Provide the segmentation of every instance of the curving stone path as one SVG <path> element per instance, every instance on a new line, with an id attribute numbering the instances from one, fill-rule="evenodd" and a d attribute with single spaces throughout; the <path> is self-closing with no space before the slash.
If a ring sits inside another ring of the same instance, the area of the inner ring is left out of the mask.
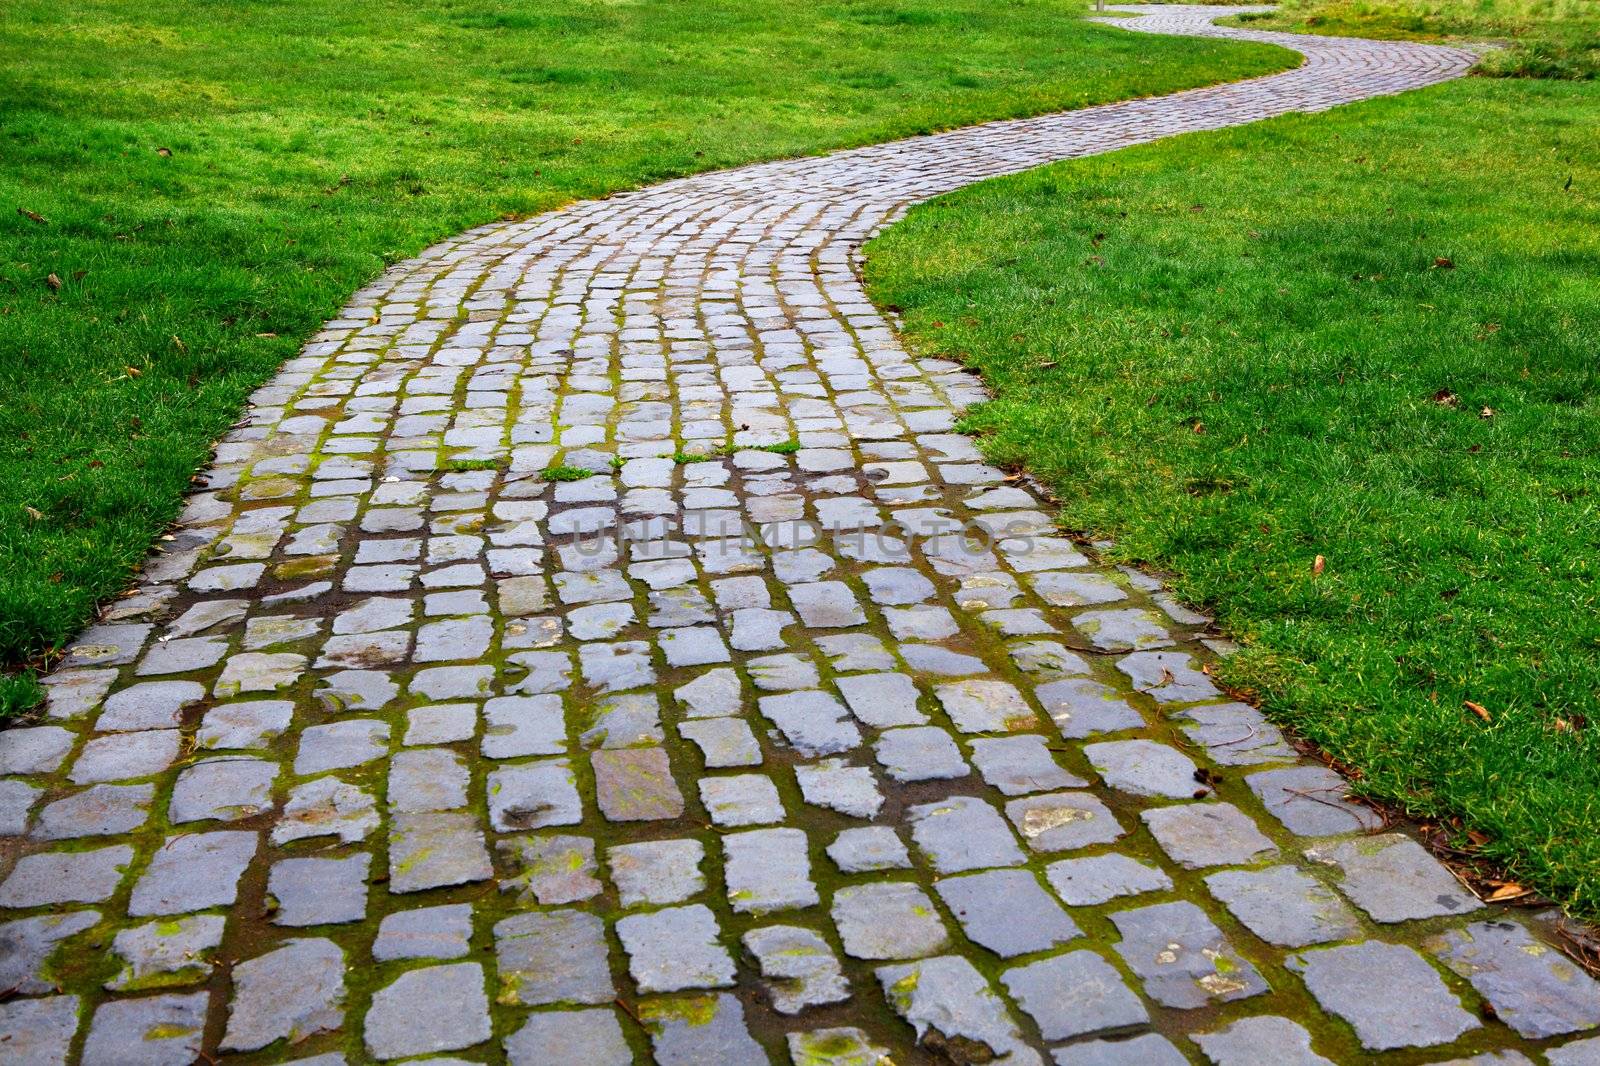
<path id="1" fill-rule="evenodd" d="M 858 245 L 911 203 L 992 175 L 1171 135 L 1396 92 L 1460 75 L 1472 57 L 1447 48 L 1221 30 L 1209 24 L 1222 8 L 1177 7 L 1122 21 L 1128 29 L 1277 41 L 1306 54 L 1302 68 L 1252 81 L 698 177 L 468 233 L 386 273 L 263 389 L 134 593 L 113 606 L 49 679 L 48 720 L 1 734 L 0 1061 L 130 1066 L 201 1061 L 347 1063 L 409 1059 L 527 1064 L 991 1062 L 1101 1064 L 1403 1062 L 1600 1063 L 1600 988 L 1546 944 L 1536 922 L 1482 905 L 1410 838 L 1344 798 L 1340 778 L 1297 755 L 1252 708 L 1229 700 L 1205 675 L 1207 627 L 1146 576 L 1104 568 L 1053 532 L 1047 508 L 954 432 L 956 412 L 984 394 L 957 366 L 907 355 L 852 270 Z"/>

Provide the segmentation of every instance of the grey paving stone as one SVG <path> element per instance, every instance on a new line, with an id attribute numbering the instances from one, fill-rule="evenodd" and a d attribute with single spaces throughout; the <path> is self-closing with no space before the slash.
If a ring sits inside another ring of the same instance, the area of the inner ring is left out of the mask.
<path id="1" fill-rule="evenodd" d="M 453 743 L 472 739 L 477 730 L 478 710 L 474 704 L 446 704 L 413 708 L 407 715 L 408 725 L 402 743 L 409 746 Z M 485 756 L 496 757 L 488 751 L 484 751 Z"/>
<path id="2" fill-rule="evenodd" d="M 85 745 L 74 763 L 68 778 L 75 784 L 86 784 L 134 779 L 153 775 L 165 769 L 176 759 L 180 744 L 180 732 L 175 729 L 160 729 L 91 738 Z"/>
<path id="3" fill-rule="evenodd" d="M 988 673 L 985 662 L 978 658 L 935 645 L 911 643 L 900 645 L 897 649 L 907 666 L 915 672 L 947 677 L 958 677 Z"/>
<path id="4" fill-rule="evenodd" d="M 431 811 L 456 809 L 466 805 L 471 775 L 465 760 L 454 752 L 438 748 L 403 751 L 394 756 L 390 763 L 387 798 L 389 810 L 401 812 Z"/>
<path id="5" fill-rule="evenodd" d="M 1115 912 L 1109 916 L 1123 939 L 1115 948 L 1130 968 L 1144 983 L 1146 995 L 1161 1005 L 1179 1009 L 1189 1009 L 1256 996 L 1269 988 L 1253 965 L 1239 957 L 1206 915 L 1192 903 L 1180 901 Z"/>
<path id="6" fill-rule="evenodd" d="M 594 723 L 581 734 L 580 741 L 584 747 L 626 748 L 662 745 L 665 739 L 660 723 L 658 698 L 653 693 L 628 693 L 604 697 L 580 712 Z"/>
<path id="7" fill-rule="evenodd" d="M 1307 858 L 1333 869 L 1339 890 L 1377 922 L 1389 923 L 1477 911 L 1483 905 L 1419 844 L 1398 832 L 1327 843 L 1307 851 Z"/>
<path id="8" fill-rule="evenodd" d="M 966 776 L 970 771 L 955 742 L 945 730 L 936 726 L 923 726 L 887 730 L 878 737 L 873 745 L 874 755 L 888 776 L 898 782 L 954 779 Z"/>
<path id="9" fill-rule="evenodd" d="M 246 831 L 218 831 L 170 836 L 154 853 L 143 875 L 134 886 L 127 913 L 139 917 L 178 914 L 235 903 L 239 879 L 258 849 L 258 834 Z"/>
<path id="10" fill-rule="evenodd" d="M 891 1006 L 915 1029 L 918 1042 L 932 1048 L 943 1046 L 969 1046 L 1008 1066 L 1035 1066 L 1043 1061 L 1024 1041 L 1001 1000 L 968 960 L 950 955 L 880 967 L 875 972 Z"/>
<path id="11" fill-rule="evenodd" d="M 835 683 L 854 716 L 866 725 L 880 729 L 906 725 L 921 725 L 927 722 L 927 716 L 917 708 L 917 691 L 911 677 L 890 672 L 844 676 L 835 679 Z"/>
<path id="12" fill-rule="evenodd" d="M 731 718 L 688 719 L 679 724 L 678 731 L 683 737 L 695 743 L 701 750 L 707 769 L 715 769 L 760 765 L 763 759 L 760 747 L 749 727 L 744 721 Z"/>
<path id="13" fill-rule="evenodd" d="M 1080 607 L 1115 602 L 1126 598 L 1126 592 L 1108 577 L 1091 573 L 1071 573 L 1052 571 L 1030 573 L 1025 579 L 1045 602 L 1057 607 Z"/>
<path id="14" fill-rule="evenodd" d="M 272 843 L 279 845 L 294 840 L 327 835 L 337 836 L 345 843 L 354 843 L 363 839 L 379 825 L 375 799 L 359 787 L 332 777 L 322 777 L 296 786 L 291 790 L 278 820 L 271 832 Z"/>
<path id="15" fill-rule="evenodd" d="M 1018 690 L 1008 683 L 986 679 L 970 679 L 937 686 L 934 691 L 937 699 L 958 730 L 969 733 L 1017 732 L 1033 728 L 1038 724 L 1036 716 Z"/>
<path id="16" fill-rule="evenodd" d="M 1593 1066 L 1600 1061 L 1600 1037 L 1577 1040 L 1547 1051 L 1547 1060 L 1549 1066 Z"/>
<path id="17" fill-rule="evenodd" d="M 873 602 L 880 605 L 900 605 L 924 602 L 936 593 L 935 585 L 917 570 L 909 567 L 880 567 L 866 570 L 862 576 Z"/>
<path id="18" fill-rule="evenodd" d="M 452 618 L 426 624 L 417 629 L 416 644 L 413 659 L 418 662 L 434 662 L 480 659 L 488 649 L 493 636 L 493 625 L 485 616 L 471 616 L 462 618 Z"/>
<path id="19" fill-rule="evenodd" d="M 760 697 L 758 701 L 760 713 L 777 727 L 791 746 L 802 755 L 812 757 L 849 751 L 862 743 L 862 736 L 843 705 L 834 697 L 824 692 L 812 690 Z"/>
<path id="20" fill-rule="evenodd" d="M 197 746 L 203 749 L 246 749 L 261 748 L 284 733 L 291 724 L 294 706 L 293 702 L 278 700 L 251 700 L 223 704 L 206 711 L 197 736 Z"/>
<path id="21" fill-rule="evenodd" d="M 1123 1040 L 1095 1040 L 1078 1042 L 1054 1051 L 1054 1061 L 1060 1066 L 1186 1066 L 1190 1061 L 1165 1038 L 1156 1034 L 1150 1033 Z"/>
<path id="22" fill-rule="evenodd" d="M 585 1066 L 631 1066 L 634 1059 L 614 1012 L 608 1009 L 570 1010 L 531 1013 L 522 1027 L 505 1039 L 504 1045 L 508 1063 L 512 1066 L 544 1066 L 562 1063 L 581 1063 Z"/>
<path id="23" fill-rule="evenodd" d="M 1063 909 L 1039 884 L 1032 872 L 1024 870 L 993 870 L 938 881 L 934 886 L 961 925 L 970 940 L 1005 958 L 1049 950 L 1083 934 Z"/>
<path id="24" fill-rule="evenodd" d="M 888 607 L 881 610 L 893 637 L 898 640 L 942 640 L 954 636 L 960 632 L 960 627 L 946 608 L 919 604 L 906 607 Z"/>
<path id="25" fill-rule="evenodd" d="M 536 901 L 542 905 L 560 905 L 589 899 L 599 894 L 603 887 L 597 879 L 593 840 L 586 836 L 557 835 L 531 835 L 500 840 L 496 845 L 505 866 L 514 873 L 500 878 L 501 891 L 516 891 L 522 901 Z"/>
<path id="26" fill-rule="evenodd" d="M 719 632 L 712 626 L 691 626 L 682 628 L 665 630 L 659 635 L 658 642 L 669 665 L 675 667 L 692 666 L 728 662 L 731 655 Z"/>
<path id="27" fill-rule="evenodd" d="M 1173 747 L 1151 741 L 1137 739 L 1089 744 L 1083 749 L 1086 756 L 1108 786 L 1131 795 L 1177 799 L 1200 798 L 1211 790 L 1197 778 L 1197 768 L 1193 761 Z"/>
<path id="28" fill-rule="evenodd" d="M 1321 766 L 1299 766 L 1250 774 L 1245 781 L 1266 806 L 1269 812 L 1290 831 L 1303 836 L 1326 836 L 1381 829 L 1384 823 L 1376 811 L 1347 800 L 1348 785 L 1335 771 Z"/>
<path id="29" fill-rule="evenodd" d="M 372 670 L 345 670 L 324 677 L 316 694 L 329 711 L 344 712 L 380 709 L 398 695 L 398 687 L 385 672 Z"/>
<path id="30" fill-rule="evenodd" d="M 1063 736 L 1072 739 L 1082 739 L 1099 734 L 1141 728 L 1145 725 L 1143 717 L 1114 689 L 1085 677 L 1068 677 L 1038 685 L 1035 689 L 1035 696 Z"/>
<path id="31" fill-rule="evenodd" d="M 820 581 L 790 585 L 786 590 L 791 603 L 806 627 L 814 629 L 843 628 L 864 624 L 866 620 L 864 612 L 847 585 L 838 581 Z"/>
<path id="32" fill-rule="evenodd" d="M 1210 1061 L 1218 1066 L 1251 1066 L 1264 1062 L 1280 1063 L 1286 1066 L 1333 1066 L 1332 1061 L 1312 1051 L 1310 1033 L 1287 1018 L 1272 1016 L 1255 1016 L 1242 1019 L 1208 1033 L 1196 1033 L 1194 1039 Z"/>
<path id="33" fill-rule="evenodd" d="M 0 1004 L 0 1048 L 9 1060 L 27 1066 L 66 1066 L 71 1042 L 78 1027 L 79 998 L 75 996 L 54 996 L 48 998 L 15 1000 Z"/>
<path id="34" fill-rule="evenodd" d="M 953 873 L 988 867 L 1019 866 L 1026 860 L 1004 821 L 994 808 L 980 799 L 966 796 L 954 796 L 940 802 L 912 806 L 906 811 L 914 842 L 938 873 Z"/>
<path id="35" fill-rule="evenodd" d="M 811 805 L 828 808 L 853 817 L 872 819 L 882 807 L 884 799 L 869 768 L 848 765 L 839 759 L 825 759 L 813 764 L 802 764 L 795 767 L 796 779 L 806 802 Z"/>
<path id="36" fill-rule="evenodd" d="M 1220 690 L 1195 664 L 1193 657 L 1183 652 L 1155 651 L 1139 651 L 1117 660 L 1117 668 L 1127 676 L 1137 690 L 1164 704 L 1192 703 L 1215 699 L 1221 696 Z"/>
<path id="37" fill-rule="evenodd" d="M 607 863 L 612 881 L 616 886 L 622 905 L 681 903 L 704 890 L 706 883 L 699 867 L 706 855 L 701 841 L 689 839 L 672 839 L 613 846 L 607 852 Z"/>
<path id="38" fill-rule="evenodd" d="M 1355 939 L 1362 932 L 1356 917 L 1334 892 L 1307 874 L 1290 866 L 1275 866 L 1258 871 L 1225 871 L 1205 877 L 1206 886 L 1240 922 L 1265 941 L 1284 947 L 1301 947 L 1330 941 Z"/>
<path id="39" fill-rule="evenodd" d="M 748 608 L 736 611 L 731 615 L 732 626 L 729 642 L 732 648 L 741 651 L 772 651 L 786 647 L 788 643 L 783 634 L 785 629 L 795 623 L 795 617 L 787 612 L 761 608 Z"/>
<path id="40" fill-rule="evenodd" d="M 671 774 L 669 756 L 662 747 L 594 751 L 590 756 L 595 778 L 596 797 L 600 810 L 608 820 L 615 822 L 666 820 L 677 818 L 683 813 L 684 800 Z M 573 807 L 580 810 L 574 793 L 571 802 Z M 541 824 L 576 824 L 572 822 L 545 822 Z"/>
<path id="41" fill-rule="evenodd" d="M 733 959 L 719 941 L 720 931 L 712 912 L 705 905 L 693 904 L 646 913 L 629 915 L 617 920 L 616 930 L 628 959 L 630 973 L 641 993 L 673 992 L 679 990 L 730 987 L 736 979 Z"/>
<path id="42" fill-rule="evenodd" d="M 293 768 L 296 775 L 304 776 L 333 770 L 358 766 L 383 756 L 388 748 L 390 727 L 387 722 L 368 719 L 348 719 L 307 728 L 302 732 Z"/>
<path id="43" fill-rule="evenodd" d="M 174 825 L 206 820 L 235 821 L 254 817 L 273 808 L 272 787 L 279 773 L 278 763 L 234 755 L 196 762 L 180 774 L 174 787 L 168 807 L 168 818 Z"/>
<path id="44" fill-rule="evenodd" d="M 514 915 L 495 924 L 494 932 L 501 991 L 495 999 L 502 1004 L 533 1006 L 558 1003 L 594 1004 L 609 1003 L 618 995 L 612 985 L 604 925 L 599 917 L 568 909 Z"/>
<path id="45" fill-rule="evenodd" d="M 467 812 L 417 812 L 395 814 L 392 820 L 389 847 L 389 892 L 406 893 L 485 880 L 493 875 L 492 867 L 482 832 L 474 816 Z"/>
<path id="46" fill-rule="evenodd" d="M 731 669 L 722 668 L 710 670 L 675 690 L 675 696 L 684 707 L 687 718 L 725 717 L 738 713 L 742 703 L 741 687 L 737 674 Z"/>
<path id="47" fill-rule="evenodd" d="M 726 992 L 712 996 L 646 1001 L 639 1004 L 639 1014 L 651 1040 L 654 1058 L 658 1066 L 746 1066 L 767 1061 L 766 1054 L 750 1035 L 739 1000 Z"/>
<path id="48" fill-rule="evenodd" d="M 64 941 L 96 925 L 100 919 L 100 912 L 92 910 L 80 910 L 22 918 L 0 924 L 0 985 L 18 995 L 29 996 L 54 991 L 56 986 L 48 965 L 53 955 Z"/>
<path id="49" fill-rule="evenodd" d="M 226 1051 L 254 1051 L 283 1038 L 294 1044 L 314 1033 L 337 1030 L 343 1022 L 345 955 L 331 940 L 317 938 L 290 939 L 274 950 L 235 965 L 232 971 L 233 994 L 225 1032 L 220 1047 Z"/>
<path id="50" fill-rule="evenodd" d="M 1008 990 L 1035 1021 L 1046 1040 L 1056 1040 L 1147 1023 L 1148 1014 L 1138 997 L 1104 958 L 1090 950 L 1077 950 L 1007 970 L 1000 978 Z"/>
<path id="51" fill-rule="evenodd" d="M 230 656 L 211 691 L 219 698 L 228 698 L 251 693 L 269 693 L 292 685 L 304 674 L 307 663 L 307 656 L 291 653 L 244 652 Z"/>
<path id="52" fill-rule="evenodd" d="M 0 733 L 0 774 L 39 774 L 53 772 L 61 763 L 76 742 L 76 734 L 66 729 L 55 726 L 13 727 Z"/>
<path id="53" fill-rule="evenodd" d="M 363 1023 L 365 1048 L 378 1060 L 388 1060 L 421 1054 L 463 1049 L 490 1039 L 491 1024 L 482 968 L 478 963 L 456 963 L 408 971 L 375 993 Z"/>
<path id="54" fill-rule="evenodd" d="M 1293 762 L 1297 756 L 1292 746 L 1287 743 L 1279 730 L 1254 708 L 1241 702 L 1189 708 L 1178 715 L 1183 731 L 1194 741 L 1203 746 L 1212 761 L 1225 766 L 1253 765 L 1277 762 Z"/>
<path id="55" fill-rule="evenodd" d="M 789 827 L 751 830 L 725 835 L 722 839 L 724 855 L 724 876 L 728 898 L 736 912 L 762 914 L 808 907 L 818 903 L 817 889 L 811 879 L 806 833 Z"/>
<path id="56" fill-rule="evenodd" d="M 153 784 L 132 785 L 97 785 L 46 805 L 40 809 L 33 835 L 36 839 L 51 840 L 129 833 L 146 822 L 154 792 Z"/>
<path id="57" fill-rule="evenodd" d="M 1246 814 L 1229 803 L 1208 802 L 1149 809 L 1141 812 L 1141 818 L 1164 852 L 1176 862 L 1188 869 L 1252 863 L 1277 855 L 1277 849 Z"/>
<path id="58" fill-rule="evenodd" d="M 190 994 L 170 994 L 105 1002 L 95 1011 L 80 1061 L 87 1066 L 186 1066 L 197 1060 L 203 1036 L 209 994 L 202 992 Z"/>
<path id="59" fill-rule="evenodd" d="M 1051 640 L 1031 640 L 1012 644 L 1008 649 L 1011 660 L 1023 671 L 1047 682 L 1071 676 L 1085 676 L 1092 671 L 1082 657 L 1070 651 L 1061 643 Z M 1050 706 L 1043 693 L 1036 690 L 1036 694 L 1049 712 Z"/>
<path id="60" fill-rule="evenodd" d="M 1086 782 L 1063 769 L 1052 757 L 1044 737 L 1034 734 L 1022 734 L 1010 737 L 980 738 L 971 741 L 973 763 L 986 782 L 1008 796 L 1024 795 L 1028 793 L 1083 786 Z"/>
<path id="61" fill-rule="evenodd" d="M 821 634 L 814 638 L 816 644 L 829 659 L 834 670 L 840 673 L 892 670 L 895 664 L 879 639 L 867 633 Z"/>
<path id="62" fill-rule="evenodd" d="M 472 929 L 472 905 L 463 903 L 396 911 L 382 919 L 372 946 L 372 957 L 379 962 L 413 958 L 448 959 L 463 957 L 468 953 Z"/>
<path id="63" fill-rule="evenodd" d="M 85 851 L 33 853 L 19 858 L 4 881 L 0 883 L 0 907 L 22 908 L 73 902 L 93 903 L 103 901 L 112 895 L 134 856 L 133 849 L 124 844 Z"/>
<path id="64" fill-rule="evenodd" d="M 909 852 L 894 830 L 886 826 L 849 828 L 841 832 L 826 849 L 830 858 L 843 873 L 851 873 L 911 867 Z"/>
<path id="65" fill-rule="evenodd" d="M 1064 792 L 1019 798 L 1006 803 L 1007 816 L 1015 826 L 1030 850 L 1042 853 L 1065 851 L 1116 841 L 1126 833 L 1111 810 L 1090 792 Z"/>
<path id="66" fill-rule="evenodd" d="M 45 790 L 14 779 L 0 780 L 0 837 L 22 836 L 26 833 L 30 819 L 30 810 Z"/>
<path id="67" fill-rule="evenodd" d="M 806 1066 L 893 1066 L 889 1050 L 874 1043 L 863 1030 L 853 1027 L 834 1027 L 785 1034 L 791 1060 Z"/>
<path id="68" fill-rule="evenodd" d="M 815 931 L 793 926 L 769 926 L 748 930 L 741 939 L 745 947 L 756 959 L 765 980 L 764 987 L 773 1008 L 782 1014 L 795 1015 L 811 1007 L 843 1002 L 849 999 L 850 991 L 838 961 L 826 942 Z"/>
<path id="69" fill-rule="evenodd" d="M 420 670 L 412 678 L 408 686 L 411 693 L 432 700 L 440 701 L 481 698 L 487 695 L 494 678 L 495 671 L 493 666 L 443 666 Z M 508 656 L 508 660 L 515 660 L 517 656 Z"/>
<path id="70" fill-rule="evenodd" d="M 1173 642 L 1171 634 L 1165 626 L 1163 617 L 1156 612 L 1141 608 L 1122 608 L 1081 612 L 1073 617 L 1072 622 L 1075 628 L 1096 647 L 1104 651 L 1133 651 L 1171 646 Z"/>
<path id="71" fill-rule="evenodd" d="M 101 732 L 114 732 L 172 728 L 181 724 L 184 710 L 205 698 L 205 687 L 193 681 L 174 680 L 137 683 L 120 690 L 107 697 L 95 728 Z"/>
<path id="72" fill-rule="evenodd" d="M 1444 1045 L 1481 1024 L 1465 1011 L 1434 969 L 1413 948 L 1367 940 L 1358 944 L 1311 950 L 1289 958 L 1285 965 L 1301 974 L 1308 990 L 1324 1009 L 1342 1018 L 1353 1027 L 1363 1048 L 1372 1051 Z M 1373 989 L 1405 989 L 1405 996 L 1373 995 Z"/>
<path id="73" fill-rule="evenodd" d="M 1496 1016 L 1523 1036 L 1534 1040 L 1593 1029 L 1600 1025 L 1600 984 L 1551 946 L 1535 938 L 1525 927 L 1507 919 L 1494 919 L 1446 931 L 1426 941 L 1424 947 L 1469 982 L 1494 1009 Z"/>
<path id="74" fill-rule="evenodd" d="M 769 777 L 758 774 L 704 777 L 698 783 L 701 801 L 714 825 L 734 827 L 767 824 L 784 821 L 785 812 L 776 788 Z"/>
<path id="75" fill-rule="evenodd" d="M 1046 869 L 1047 880 L 1060 898 L 1070 906 L 1094 906 L 1123 896 L 1170 890 L 1173 886 L 1171 879 L 1161 870 L 1128 856 L 1113 853 L 1104 855 L 1062 860 L 1050 864 Z"/>
<path id="76" fill-rule="evenodd" d="M 842 887 L 835 892 L 831 906 L 831 913 L 847 954 L 856 958 L 874 960 L 914 958 L 934 954 L 948 946 L 948 934 L 931 901 L 922 889 L 911 882 L 897 881 L 877 881 L 867 884 Z"/>
<path id="77" fill-rule="evenodd" d="M 493 771 L 486 777 L 491 826 L 498 832 L 509 832 L 580 823 L 583 812 L 574 774 L 566 759 L 552 759 L 506 767 Z M 613 756 L 620 753 L 600 752 L 597 756 Z"/>
<path id="78" fill-rule="evenodd" d="M 291 858 L 279 860 L 270 867 L 267 889 L 268 896 L 277 904 L 271 919 L 274 924 L 293 927 L 361 921 L 366 917 L 367 897 L 367 881 L 371 858 L 368 854 L 357 854 L 342 858 Z"/>
<path id="79" fill-rule="evenodd" d="M 485 728 L 480 750 L 485 756 L 498 759 L 535 755 L 560 755 L 568 749 L 562 701 L 560 695 L 548 694 L 499 697 L 486 701 L 483 707 Z"/>
<path id="80" fill-rule="evenodd" d="M 226 922 L 223 917 L 216 915 L 196 915 L 174 920 L 161 920 L 117 932 L 112 949 L 122 964 L 119 972 L 104 984 L 107 989 L 118 991 L 131 991 L 194 984 L 209 976 L 213 952 L 221 943 Z"/>

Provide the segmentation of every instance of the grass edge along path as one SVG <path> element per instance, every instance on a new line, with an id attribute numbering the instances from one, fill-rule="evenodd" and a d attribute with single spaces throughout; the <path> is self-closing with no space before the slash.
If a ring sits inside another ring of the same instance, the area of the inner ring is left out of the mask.
<path id="1" fill-rule="evenodd" d="M 1485 44 L 1475 72 L 1489 76 L 1591 80 L 1600 77 L 1600 7 L 1589 0 L 1284 0 L 1275 11 L 1244 14 L 1223 20 L 1223 24 L 1292 32 L 1375 38 Z"/>
<path id="2" fill-rule="evenodd" d="M 1472 79 L 1403 96 L 1124 150 L 981 184 L 921 206 L 868 247 L 872 298 L 904 312 L 906 335 L 919 351 L 958 358 L 982 372 L 998 396 L 966 419 L 995 462 L 1027 468 L 1057 492 L 1066 528 L 1116 539 L 1115 557 L 1175 574 L 1178 594 L 1209 609 L 1246 649 L 1220 666 L 1225 680 L 1356 772 L 1359 790 L 1452 829 L 1455 841 L 1585 918 L 1600 917 L 1600 623 L 1600 497 L 1600 373 L 1592 358 L 1600 346 L 1600 222 L 1600 85 Z"/>
<path id="3" fill-rule="evenodd" d="M 1221 41 L 1136 35 L 1083 21 L 1081 5 L 1053 0 L 900 0 L 891 8 L 864 0 L 842 0 L 801 10 L 777 0 L 522 0 L 509 10 L 460 0 L 293 0 L 236 11 L 166 0 L 91 0 L 65 8 L 38 0 L 15 0 L 0 23 L 0 370 L 0 716 L 36 700 L 37 685 L 14 669 L 66 641 L 89 619 L 96 602 L 120 593 L 249 394 L 357 289 L 387 266 L 477 223 L 530 214 L 679 175 L 1269 73 L 1299 61 L 1283 49 Z"/>

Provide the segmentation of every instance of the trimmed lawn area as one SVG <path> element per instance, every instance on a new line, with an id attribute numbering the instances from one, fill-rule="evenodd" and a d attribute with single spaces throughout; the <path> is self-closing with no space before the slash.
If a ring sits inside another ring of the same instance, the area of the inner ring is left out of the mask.
<path id="1" fill-rule="evenodd" d="M 0 460 L 0 713 L 30 701 L 32 682 L 3 674 L 64 641 L 89 619 L 96 601 L 119 593 L 248 394 L 357 288 L 387 265 L 464 228 L 686 173 L 1251 76 L 1294 65 L 1283 49 L 1216 41 L 1136 36 L 1081 20 L 1082 4 L 1060 0 L 846 0 L 812 5 L 770 0 L 282 0 L 241 6 L 186 0 L 11 0 L 0 23 Z"/>
<path id="2" fill-rule="evenodd" d="M 1600 349 L 1600 84 L 1472 79 L 1394 98 L 1141 147 L 982 184 L 921 207 L 869 247 L 868 277 L 875 300 L 904 309 L 913 344 L 979 368 L 1000 397 L 969 417 L 995 461 L 1029 468 L 1058 491 L 1066 527 L 1117 539 L 1116 556 L 1172 571 L 1186 600 L 1209 607 L 1246 648 L 1224 665 L 1225 679 L 1357 771 L 1363 791 L 1455 828 L 1459 839 L 1580 915 L 1600 916 Z"/>
<path id="3" fill-rule="evenodd" d="M 1486 54 L 1478 69 L 1482 73 L 1496 76 L 1589 79 L 1600 77 L 1600 5 L 1593 0 L 1283 0 L 1277 11 L 1237 16 L 1235 24 L 1257 28 L 1377 38 L 1434 40 L 1453 38 L 1496 41 L 1506 46 Z"/>

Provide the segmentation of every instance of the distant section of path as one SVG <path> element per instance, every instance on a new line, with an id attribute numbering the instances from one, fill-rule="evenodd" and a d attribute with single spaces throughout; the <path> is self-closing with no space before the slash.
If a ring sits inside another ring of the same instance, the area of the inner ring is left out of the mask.
<path id="1" fill-rule="evenodd" d="M 1596 1062 L 1577 1034 L 1600 1023 L 1600 990 L 1519 917 L 1482 905 L 1412 839 L 1345 797 L 1340 777 L 1300 758 L 1268 722 L 1214 687 L 1205 669 L 1213 633 L 1148 577 L 1103 566 L 1054 533 L 1047 505 L 982 460 L 955 420 L 983 388 L 953 364 L 912 358 L 862 291 L 853 263 L 861 242 L 913 203 L 990 176 L 1172 135 L 1402 91 L 1461 75 L 1473 58 L 1457 49 L 1216 29 L 1223 8 L 1177 7 L 1118 21 L 1131 30 L 1269 40 L 1305 53 L 1301 68 L 1256 80 L 696 177 L 469 233 L 388 271 L 261 391 L 138 589 L 89 631 L 51 678 L 47 720 L 0 734 L 0 989 L 0 1058 L 9 1063 L 367 1062 L 406 1059 L 530 1064 L 962 1062 L 1138 1064 L 1372 1062 L 1388 1052 L 1515 1063 L 1569 1040 L 1550 1062 Z"/>

